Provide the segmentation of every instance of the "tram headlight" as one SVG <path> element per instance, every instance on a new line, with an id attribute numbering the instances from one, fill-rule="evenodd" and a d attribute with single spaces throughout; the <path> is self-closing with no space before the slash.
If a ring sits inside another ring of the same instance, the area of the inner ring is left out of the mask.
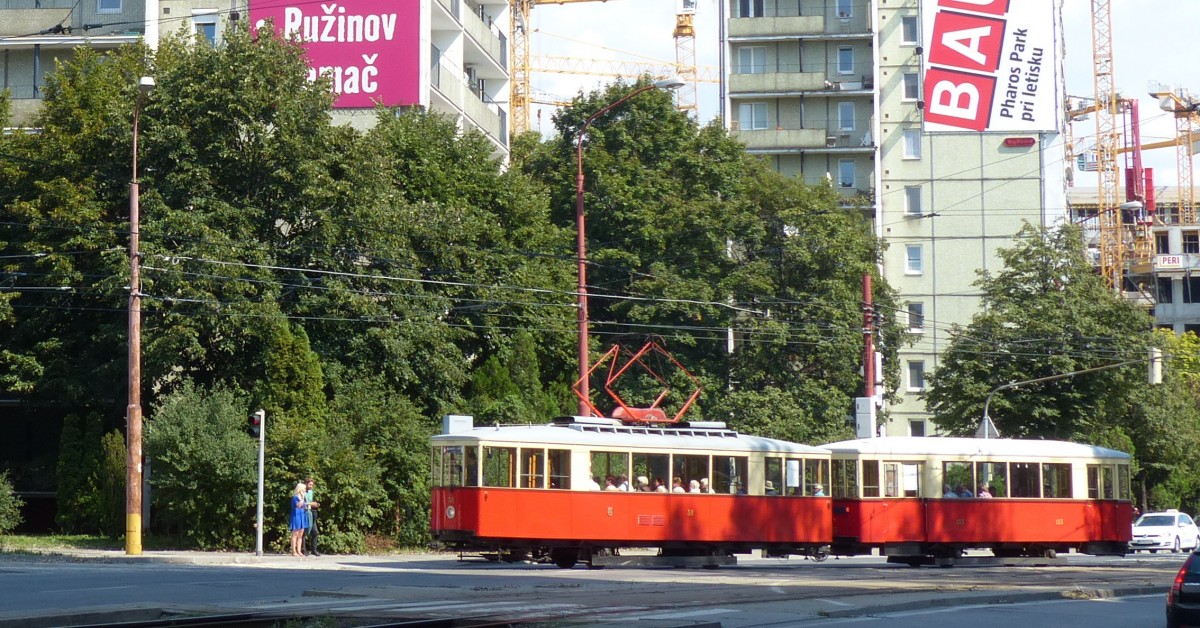
<path id="1" fill-rule="evenodd" d="M 452 505 L 450 505 L 445 508 L 445 514 L 446 518 L 451 520 L 455 518 L 456 514 L 456 508 Z"/>

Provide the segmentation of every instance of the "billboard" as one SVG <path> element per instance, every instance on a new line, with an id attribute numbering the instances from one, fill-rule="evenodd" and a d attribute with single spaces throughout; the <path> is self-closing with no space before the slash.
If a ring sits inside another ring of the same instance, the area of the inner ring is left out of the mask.
<path id="1" fill-rule="evenodd" d="M 1052 131 L 1058 128 L 1057 52 L 1055 2 L 1040 0 L 925 0 L 921 6 L 922 30 L 924 34 L 923 81 L 924 122 L 926 131 L 989 131 L 1012 132 Z"/>
<path id="2" fill-rule="evenodd" d="M 396 0 L 385 2 L 374 0 L 340 0 L 325 2 L 306 0 L 251 0 L 249 4 L 250 21 L 259 29 L 272 19 L 276 32 L 284 37 L 299 39 L 307 51 L 310 81 L 323 74 L 330 77 L 337 97 L 334 106 L 338 108 L 368 108 L 380 103 L 389 106 L 420 104 L 420 36 L 421 0 Z"/>

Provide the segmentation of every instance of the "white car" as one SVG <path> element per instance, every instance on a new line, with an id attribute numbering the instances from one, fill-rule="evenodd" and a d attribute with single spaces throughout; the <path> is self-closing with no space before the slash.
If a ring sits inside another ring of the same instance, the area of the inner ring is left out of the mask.
<path id="1" fill-rule="evenodd" d="M 1171 509 L 1164 512 L 1144 514 L 1133 523 L 1130 551 L 1148 550 L 1153 554 L 1159 550 L 1168 550 L 1176 553 L 1184 549 L 1193 550 L 1200 548 L 1200 531 L 1190 515 Z"/>

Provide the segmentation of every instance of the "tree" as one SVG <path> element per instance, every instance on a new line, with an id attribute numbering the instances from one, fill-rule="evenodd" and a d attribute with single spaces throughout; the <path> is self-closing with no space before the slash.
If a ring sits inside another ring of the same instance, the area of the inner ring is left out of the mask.
<path id="1" fill-rule="evenodd" d="M 1150 346 L 1151 319 L 1143 310 L 1106 288 L 1085 257 L 1079 229 L 1068 224 L 1048 231 L 1027 225 L 1018 232 L 1015 247 L 998 251 L 1004 267 L 995 274 L 983 271 L 977 284 L 982 291 L 981 310 L 967 327 L 955 327 L 952 342 L 929 379 L 930 387 L 924 397 L 940 428 L 952 434 L 969 435 L 977 428 L 988 393 L 1001 385 L 1144 359 Z M 1145 385 L 1146 363 L 1142 361 L 1126 367 L 1018 387 L 993 396 L 989 409 L 990 418 L 1003 436 L 1087 441 L 1111 425 L 1127 425 L 1128 399 Z"/>
<path id="2" fill-rule="evenodd" d="M 13 487 L 9 479 L 8 471 L 0 473 L 0 535 L 7 534 L 22 523 L 21 509 L 24 505 L 23 500 L 14 494 Z"/>

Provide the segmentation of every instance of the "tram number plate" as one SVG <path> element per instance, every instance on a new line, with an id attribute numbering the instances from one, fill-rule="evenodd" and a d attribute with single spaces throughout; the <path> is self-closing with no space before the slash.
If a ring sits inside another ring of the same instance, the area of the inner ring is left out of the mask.
<path id="1" fill-rule="evenodd" d="M 1056 520 L 1056 525 L 1060 526 L 1064 525 L 1064 519 L 1060 518 L 1059 518 L 1057 519 Z"/>

